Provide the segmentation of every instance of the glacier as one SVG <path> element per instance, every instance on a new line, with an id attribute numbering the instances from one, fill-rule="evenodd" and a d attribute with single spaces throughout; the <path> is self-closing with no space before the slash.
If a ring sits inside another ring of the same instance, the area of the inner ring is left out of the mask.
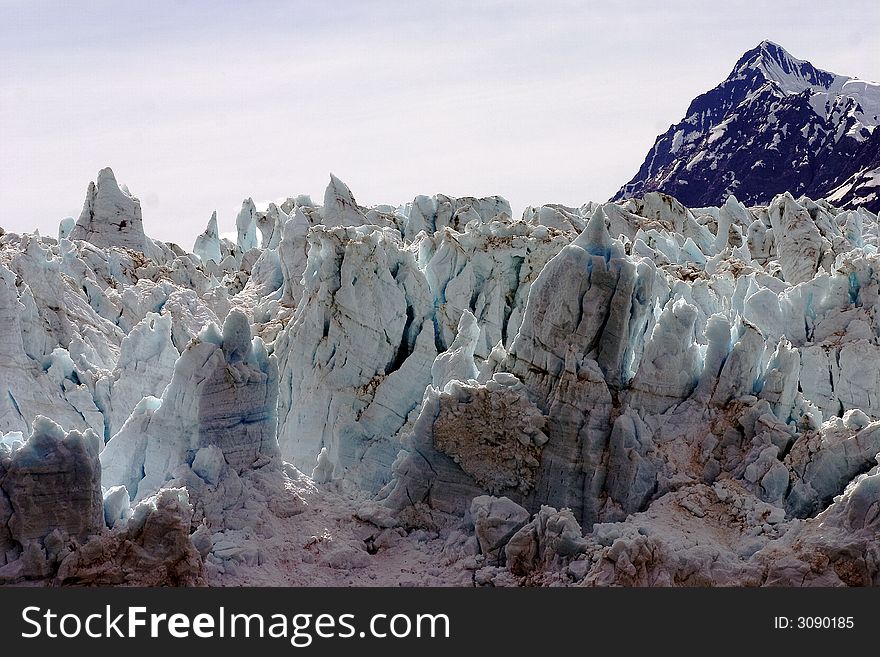
<path id="1" fill-rule="evenodd" d="M 612 202 L 527 207 L 517 219 L 503 197 L 418 196 L 405 204 L 362 207 L 346 184 L 332 174 L 321 204 L 302 194 L 260 208 L 248 197 L 235 218 L 234 240 L 222 237 L 216 211 L 190 251 L 147 237 L 139 200 L 105 168 L 88 187 L 81 217 L 62 219 L 57 236 L 0 233 L 0 583 L 171 585 L 798 585 L 879 585 L 880 566 L 880 221 L 869 211 L 782 192 L 763 205 L 746 205 L 730 194 L 719 207 L 690 208 L 660 191 Z"/>

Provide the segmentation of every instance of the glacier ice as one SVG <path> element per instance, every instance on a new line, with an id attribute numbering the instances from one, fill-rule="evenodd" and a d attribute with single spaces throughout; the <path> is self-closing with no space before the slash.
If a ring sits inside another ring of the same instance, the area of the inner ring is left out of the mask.
<path id="1" fill-rule="evenodd" d="M 282 238 L 283 226 L 289 218 L 289 215 L 282 210 L 274 203 L 270 203 L 266 211 L 256 213 L 256 223 L 261 235 L 261 248 L 273 250 L 277 248 Z"/>
<path id="2" fill-rule="evenodd" d="M 507 545 L 513 535 L 525 525 L 530 518 L 529 512 L 506 497 L 499 498 L 483 495 L 474 498 L 471 503 L 470 511 L 481 553 L 497 561 L 500 557 L 500 550 Z"/>
<path id="3" fill-rule="evenodd" d="M 111 168 L 105 168 L 98 173 L 97 181 L 90 183 L 82 212 L 69 236 L 74 240 L 85 240 L 99 247 L 115 246 L 129 248 L 143 252 L 146 248 L 146 237 L 144 233 L 140 201 L 119 187 Z"/>
<path id="4" fill-rule="evenodd" d="M 316 464 L 311 473 L 312 479 L 317 483 L 322 484 L 330 481 L 333 475 L 334 465 L 328 453 L 327 447 L 322 447 L 316 459 Z"/>
<path id="5" fill-rule="evenodd" d="M 79 549 L 66 556 L 58 566 L 55 581 L 60 585 L 191 586 L 203 584 L 204 564 L 191 536 L 191 520 L 193 509 L 185 489 L 166 488 L 136 505 L 131 511 L 128 520 L 110 532 L 95 535 Z"/>
<path id="6" fill-rule="evenodd" d="M 545 417 L 528 397 L 526 389 L 517 378 L 499 373 L 486 383 L 452 381 L 441 390 L 429 386 L 420 413 L 413 426 L 412 433 L 402 441 L 405 452 L 395 460 L 392 469 L 396 479 L 387 490 L 387 505 L 395 507 L 426 501 L 432 506 L 448 512 L 461 513 L 467 508 L 470 498 L 482 491 L 495 495 L 503 494 L 516 502 L 534 490 L 540 473 L 540 459 L 549 437 L 543 432 Z"/>
<path id="7" fill-rule="evenodd" d="M 316 228 L 310 234 L 310 250 L 304 275 L 305 287 L 295 314 L 274 342 L 279 357 L 279 441 L 283 457 L 302 469 L 311 467 L 320 448 L 326 447 L 339 475 L 350 470 L 351 477 L 369 487 L 377 488 L 387 481 L 390 466 L 399 448 L 394 435 L 404 426 L 410 413 L 419 405 L 436 355 L 432 304 L 427 283 L 413 256 L 391 230 L 377 227 Z"/>
<path id="8" fill-rule="evenodd" d="M 360 210 L 352 193 L 348 186 L 331 173 L 330 180 L 325 192 L 321 214 L 324 225 L 330 228 L 344 226 L 358 226 L 366 223 L 364 215 Z"/>
<path id="9" fill-rule="evenodd" d="M 112 528 L 119 522 L 125 522 L 130 518 L 131 514 L 130 496 L 125 486 L 112 486 L 105 491 L 103 495 L 103 503 L 104 519 L 107 526 Z"/>
<path id="10" fill-rule="evenodd" d="M 537 570 L 543 570 L 559 567 L 561 563 L 587 551 L 588 545 L 582 534 L 582 529 L 569 509 L 558 510 L 545 505 L 535 514 L 533 518 L 513 535 L 505 545 L 505 557 L 510 570 L 516 574 L 525 575 Z"/>
<path id="11" fill-rule="evenodd" d="M 470 310 L 464 309 L 461 314 L 455 338 L 447 350 L 437 356 L 432 365 L 431 373 L 432 377 L 432 385 L 436 388 L 443 389 L 450 381 L 461 381 L 466 382 L 472 379 L 476 379 L 479 375 L 474 359 L 475 350 L 479 339 L 480 331 L 476 318 Z"/>
<path id="12" fill-rule="evenodd" d="M 137 501 L 157 491 L 182 463 L 192 464 L 202 448 L 214 447 L 220 450 L 226 463 L 239 472 L 273 458 L 278 454 L 276 431 L 277 368 L 274 356 L 261 358 L 262 342 L 258 336 L 251 340 L 250 327 L 242 313 L 234 310 L 227 318 L 221 335 L 216 326 L 210 324 L 194 339 L 176 362 L 172 376 L 160 399 L 154 402 L 148 397 L 141 401 L 123 426 L 109 441 L 101 454 L 104 485 L 124 485 Z"/>
<path id="13" fill-rule="evenodd" d="M 116 367 L 109 374 L 98 379 L 95 384 L 95 398 L 104 415 L 104 437 L 108 440 L 115 435 L 129 417 L 137 404 L 146 396 L 160 397 L 170 380 L 179 354 L 172 341 L 172 315 L 148 312 L 142 321 L 135 325 L 121 342 Z"/>
<path id="14" fill-rule="evenodd" d="M 619 202 L 533 206 L 516 219 L 503 197 L 418 196 L 401 206 L 359 207 L 350 188 L 332 174 L 321 205 L 302 195 L 259 209 L 247 198 L 236 220 L 236 241 L 222 239 L 215 213 L 189 253 L 145 236 L 139 202 L 105 169 L 90 187 L 80 221 L 62 221 L 57 239 L 31 234 L 0 237 L 0 582 L 49 579 L 58 583 L 334 583 L 390 581 L 383 555 L 423 555 L 436 564 L 410 583 L 642 585 L 878 584 L 880 558 L 859 561 L 853 554 L 880 555 L 876 529 L 880 435 L 880 227 L 876 215 L 786 193 L 753 208 L 730 196 L 721 207 L 690 208 L 657 191 Z"/>
<path id="15" fill-rule="evenodd" d="M 214 211 L 204 232 L 198 236 L 193 248 L 193 253 L 199 257 L 202 262 L 206 263 L 212 261 L 218 264 L 222 261 L 221 245 L 217 221 L 217 216 L 216 211 Z"/>
<path id="16" fill-rule="evenodd" d="M 252 198 L 248 198 L 243 201 L 241 209 L 236 219 L 237 238 L 236 241 L 237 246 L 242 253 L 258 247 L 257 237 L 256 216 L 256 208 Z"/>
<path id="17" fill-rule="evenodd" d="M 72 217 L 66 217 L 59 222 L 58 237 L 58 241 L 69 238 L 76 224 L 76 220 Z"/>
<path id="18" fill-rule="evenodd" d="M 48 417 L 37 415 L 27 440 L 11 449 L 9 443 L 0 443 L 0 583 L 14 583 L 28 577 L 45 577 L 52 573 L 52 563 L 56 564 L 70 551 L 63 546 L 70 541 L 85 541 L 102 530 L 104 523 L 104 510 L 101 491 L 99 454 L 102 440 L 92 431 L 65 431 Z"/>

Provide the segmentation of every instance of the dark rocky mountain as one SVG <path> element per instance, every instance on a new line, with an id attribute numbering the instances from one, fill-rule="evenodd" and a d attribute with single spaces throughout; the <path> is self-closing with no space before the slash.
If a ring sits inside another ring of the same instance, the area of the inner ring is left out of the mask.
<path id="1" fill-rule="evenodd" d="M 689 207 L 720 205 L 731 193 L 748 205 L 768 203 L 774 195 L 785 191 L 814 198 L 828 197 L 842 207 L 864 206 L 876 213 L 880 208 L 880 110 L 880 85 L 820 70 L 808 62 L 794 58 L 780 46 L 766 40 L 744 54 L 725 81 L 693 100 L 683 120 L 658 137 L 635 177 L 618 191 L 614 200 L 660 191 L 673 195 Z"/>

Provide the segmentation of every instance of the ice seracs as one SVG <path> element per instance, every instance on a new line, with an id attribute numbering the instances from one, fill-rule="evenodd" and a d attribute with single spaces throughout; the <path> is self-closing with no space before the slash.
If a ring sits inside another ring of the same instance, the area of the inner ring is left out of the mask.
<path id="1" fill-rule="evenodd" d="M 546 263 L 562 246 L 570 241 L 570 237 L 524 221 L 509 221 L 502 215 L 495 215 L 484 223 L 475 223 L 462 227 L 462 233 L 445 226 L 419 240 L 419 260 L 434 299 L 439 347 L 445 350 L 454 341 L 462 313 L 466 310 L 475 316 L 480 334 L 474 349 L 476 356 L 486 358 L 499 342 L 508 347 L 515 336 L 522 318 L 530 287 Z"/>
<path id="2" fill-rule="evenodd" d="M 148 248 L 144 232 L 140 201 L 121 189 L 111 169 L 105 168 L 98 172 L 97 181 L 90 183 L 81 215 L 70 234 L 70 238 L 85 240 L 100 248 L 116 246 L 143 252 Z"/>
<path id="3" fill-rule="evenodd" d="M 268 208 L 265 212 L 257 212 L 256 217 L 256 223 L 261 235 L 261 247 L 264 249 L 277 249 L 279 243 L 282 238 L 283 227 L 289 218 L 287 214 L 274 203 L 269 203 Z"/>
<path id="4" fill-rule="evenodd" d="M 216 211 L 214 211 L 204 232 L 198 236 L 193 248 L 193 253 L 198 256 L 202 262 L 212 261 L 219 264 L 222 260 L 221 248 Z"/>
<path id="5" fill-rule="evenodd" d="M 302 295 L 303 287 L 302 276 L 305 270 L 309 248 L 308 231 L 312 224 L 302 207 L 296 207 L 281 229 L 281 237 L 278 247 L 280 261 L 283 277 L 283 290 L 281 301 L 286 306 L 296 306 Z"/>
<path id="6" fill-rule="evenodd" d="M 664 308 L 648 340 L 637 371 L 630 385 L 629 403 L 638 408 L 655 413 L 662 413 L 687 398 L 695 388 L 702 372 L 702 358 L 694 338 L 694 326 L 697 314 L 697 309 L 680 299 Z M 678 367 L 670 367 L 670 363 L 676 363 Z"/>
<path id="7" fill-rule="evenodd" d="M 374 226 L 327 229 L 319 226 L 311 232 L 308 259 L 303 277 L 306 286 L 293 318 L 275 341 L 280 367 L 279 440 L 283 457 L 301 468 L 311 468 L 321 447 L 327 447 L 338 474 L 350 469 L 352 477 L 369 487 L 377 488 L 386 482 L 399 445 L 395 436 L 419 404 L 431 376 L 431 366 L 436 355 L 432 304 L 428 285 L 413 256 L 391 230 Z"/>
<path id="8" fill-rule="evenodd" d="M 358 226 L 366 223 L 364 215 L 360 210 L 354 197 L 347 185 L 331 173 L 330 180 L 325 192 L 323 206 L 321 211 L 324 225 L 330 228 L 344 226 Z"/>
<path id="9" fill-rule="evenodd" d="M 115 435 L 129 417 L 137 404 L 146 396 L 160 397 L 171 378 L 179 354 L 172 341 L 172 314 L 147 313 L 146 317 L 131 330 L 121 343 L 119 357 L 112 373 L 97 380 L 95 384 L 95 397 L 104 415 L 104 435 L 107 440 Z"/>
<path id="10" fill-rule="evenodd" d="M 877 584 L 878 562 L 876 498 L 880 428 L 880 225 L 875 214 L 794 193 L 776 195 L 763 205 L 730 195 L 722 205 L 690 208 L 661 191 L 614 203 L 532 206 L 515 219 L 503 197 L 419 196 L 404 205 L 358 206 L 348 186 L 332 176 L 323 205 L 294 195 L 261 210 L 248 198 L 237 220 L 238 241 L 221 239 L 215 215 L 191 253 L 145 238 L 145 250 L 73 237 L 0 234 L 0 510 L 0 583 L 35 581 L 75 584 L 270 584 L 654 585 Z M 99 187 L 133 213 L 134 199 L 102 174 L 91 208 L 107 207 Z M 799 77 L 815 75 L 803 65 L 787 63 Z M 108 238 L 107 224 L 95 223 L 97 239 Z M 414 572 L 400 570 L 403 562 L 425 564 Z"/>
<path id="11" fill-rule="evenodd" d="M 72 217 L 66 217 L 59 222 L 58 237 L 59 242 L 63 239 L 69 238 L 76 224 L 76 220 Z"/>
<path id="12" fill-rule="evenodd" d="M 55 530 L 82 539 L 97 531 L 103 523 L 103 505 L 101 497 L 98 455 L 102 441 L 92 432 L 64 432 L 60 426 L 43 416 L 37 416 L 27 441 L 9 455 L 0 484 L 7 498 L 11 513 L 4 524 L 9 528 L 12 538 L 23 546 L 29 541 L 42 540 Z"/>
<path id="13" fill-rule="evenodd" d="M 822 236 L 806 209 L 797 206 L 790 194 L 785 194 L 773 201 L 769 209 L 770 222 L 774 233 L 780 266 L 785 280 L 794 284 L 811 280 L 817 271 L 822 253 L 824 250 Z"/>
<path id="14" fill-rule="evenodd" d="M 44 416 L 36 416 L 29 436 L 24 443 L 11 450 L 9 444 L 0 443 L 0 583 L 15 583 L 27 577 L 37 578 L 50 576 L 57 565 L 71 550 L 67 545 L 71 540 L 82 542 L 103 529 L 104 519 L 98 455 L 102 445 L 101 439 L 90 429 L 83 433 L 75 430 L 66 433 L 60 426 Z"/>
<path id="15" fill-rule="evenodd" d="M 436 388 L 443 389 L 447 383 L 454 380 L 466 382 L 477 378 L 479 374 L 474 359 L 475 350 L 480 334 L 479 326 L 475 317 L 469 310 L 465 309 L 461 314 L 456 336 L 448 350 L 438 355 L 431 367 L 432 385 Z"/>
<path id="16" fill-rule="evenodd" d="M 584 524 L 602 518 L 617 519 L 643 507 L 687 471 L 686 460 L 701 464 L 689 474 L 696 482 L 729 469 L 741 473 L 761 497 L 794 509 L 801 492 L 787 492 L 797 467 L 781 461 L 803 426 L 819 428 L 810 385 L 799 391 L 798 380 L 807 381 L 796 354 L 820 335 L 830 338 L 832 317 L 843 311 L 876 337 L 876 322 L 861 315 L 862 290 L 875 288 L 855 273 L 848 297 L 841 288 L 849 274 L 837 272 L 805 308 L 805 289 L 779 280 L 773 283 L 755 271 L 750 256 L 740 260 L 744 269 L 734 275 L 717 272 L 706 289 L 698 280 L 685 287 L 678 278 L 681 265 L 694 262 L 689 255 L 671 249 L 664 256 L 649 247 L 640 259 L 628 257 L 625 244 L 611 239 L 605 209 L 594 210 L 581 235 L 547 264 L 531 290 L 523 320 L 507 356 L 495 361 L 495 379 L 508 371 L 522 379 L 546 420 L 546 442 L 538 454 L 533 493 L 508 493 L 532 510 L 539 501 L 570 507 Z M 449 386 L 441 393 L 429 391 L 421 415 L 394 466 L 395 479 L 388 489 L 387 503 L 394 506 L 407 496 L 440 509 L 455 508 L 455 496 L 497 491 L 482 469 L 488 463 L 475 449 L 480 439 L 468 440 L 471 451 L 449 450 L 443 398 L 469 388 L 463 382 Z M 799 229 L 810 229 L 824 241 L 815 261 L 828 261 L 828 254 L 853 247 L 823 236 L 835 237 L 837 221 L 829 222 L 822 208 L 781 196 L 771 210 Z M 717 239 L 690 240 L 696 252 L 727 251 L 731 234 L 742 240 L 742 226 L 770 220 L 765 209 L 754 214 L 733 201 L 722 213 L 716 209 Z M 646 212 L 648 198 L 637 209 L 661 224 L 654 231 L 654 242 L 665 238 L 672 247 L 686 243 L 675 230 L 699 225 L 694 214 L 671 203 Z M 473 411 L 461 402 L 450 417 L 467 428 L 458 434 L 491 435 L 489 428 L 476 429 L 481 418 L 493 417 L 490 410 Z M 715 422 L 711 443 L 705 440 L 704 418 L 741 403 L 746 420 Z M 798 273 L 806 259 L 773 250 L 774 264 L 790 259 L 789 278 L 814 280 L 813 272 Z M 712 453 L 732 437 L 737 422 L 750 426 L 738 451 Z M 865 456 L 873 447 L 852 455 L 859 468 L 871 463 Z M 498 462 L 491 466 L 499 477 L 511 467 Z M 574 416 L 578 434 L 566 428 L 565 419 Z M 805 493 L 806 499 L 828 501 L 821 493 Z M 771 299 L 778 309 L 774 313 L 763 310 Z M 577 482 L 567 488 L 545 482 Z M 752 321 L 740 320 L 743 307 Z M 623 280 L 629 294 L 619 295 Z M 801 348 L 783 339 L 789 334 Z M 771 339 L 776 352 L 765 352 Z M 611 409 L 622 404 L 615 420 Z M 514 458 L 514 448 L 501 450 Z M 840 492 L 840 481 L 829 485 Z M 506 426 L 496 417 L 493 426 Z"/>
<path id="17" fill-rule="evenodd" d="M 244 253 L 259 246 L 257 239 L 256 214 L 256 208 L 252 199 L 248 198 L 243 201 L 241 209 L 236 219 L 236 224 L 237 236 L 236 243 L 240 251 Z"/>
<path id="18" fill-rule="evenodd" d="M 515 533 L 528 522 L 530 515 L 525 509 L 505 497 L 477 496 L 471 503 L 470 512 L 474 523 L 475 533 L 479 543 L 481 553 L 496 561 L 500 561 L 500 552 Z"/>
<path id="19" fill-rule="evenodd" d="M 140 402 L 126 423 L 108 443 L 101 455 L 105 486 L 124 485 L 136 501 L 156 491 L 171 478 L 178 466 L 192 463 L 202 449 L 220 449 L 223 460 L 239 473 L 249 468 L 263 466 L 278 455 L 276 432 L 277 368 L 274 357 L 268 355 L 260 337 L 251 340 L 249 323 L 239 311 L 232 311 L 225 321 L 222 335 L 216 326 L 208 325 L 180 356 L 175 365 L 173 375 L 161 398 L 148 397 Z"/>

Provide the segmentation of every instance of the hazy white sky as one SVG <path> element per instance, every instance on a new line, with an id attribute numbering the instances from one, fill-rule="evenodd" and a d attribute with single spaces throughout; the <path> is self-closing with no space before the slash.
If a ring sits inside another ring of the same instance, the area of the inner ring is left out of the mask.
<path id="1" fill-rule="evenodd" d="M 407 202 L 417 194 L 504 195 L 518 214 L 525 205 L 555 202 L 577 205 L 588 200 L 605 200 L 634 175 L 656 135 L 681 118 L 691 98 L 722 81 L 742 53 L 768 37 L 799 57 L 834 72 L 880 81 L 880 3 L 870 0 L 836 2 L 637 0 L 625 2 L 376 1 L 200 2 L 53 2 L 0 0 L 0 227 L 54 234 L 62 216 L 79 216 L 88 182 L 106 165 L 141 199 L 147 234 L 189 247 L 217 208 L 221 230 L 230 231 L 242 199 L 250 195 L 258 202 L 306 192 L 320 201 L 331 170 L 350 185 L 360 204 Z"/>

